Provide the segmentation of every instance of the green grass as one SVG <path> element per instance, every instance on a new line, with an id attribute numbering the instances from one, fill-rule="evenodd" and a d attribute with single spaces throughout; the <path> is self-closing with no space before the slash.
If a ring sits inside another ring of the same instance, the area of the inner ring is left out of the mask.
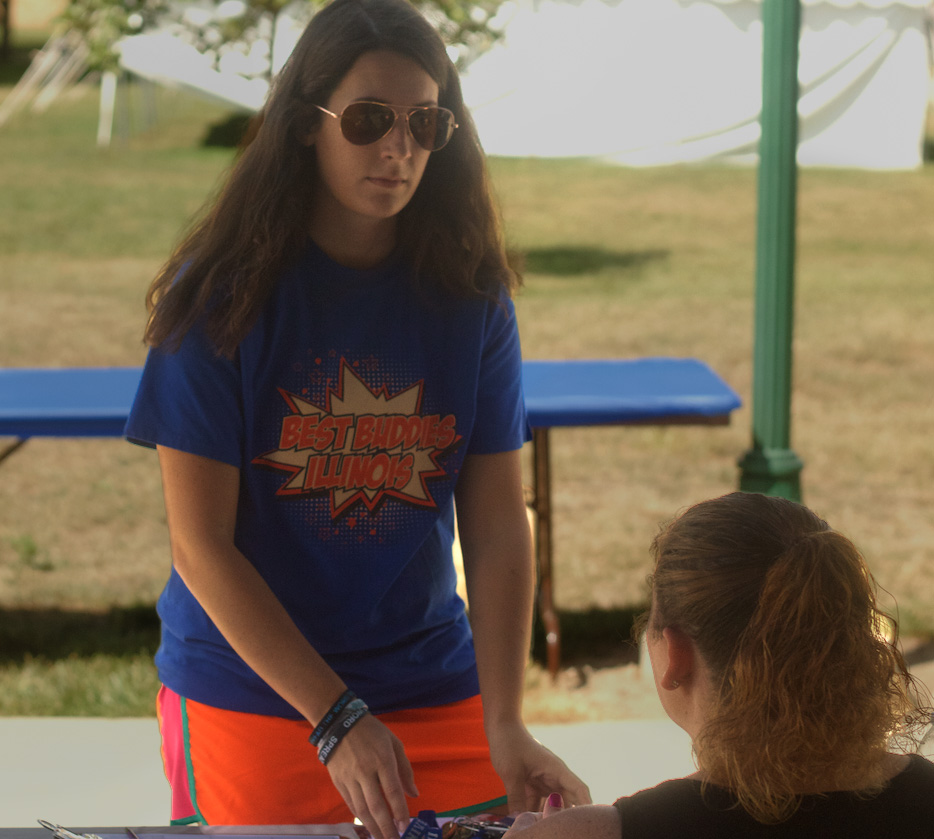
<path id="1" fill-rule="evenodd" d="M 628 170 L 585 161 L 492 160 L 492 170 L 510 244 L 526 261 L 526 285 L 517 303 L 526 357 L 693 356 L 707 360 L 747 401 L 726 428 L 556 429 L 552 436 L 557 594 L 568 656 L 603 655 L 597 639 L 625 637 L 630 611 L 642 601 L 650 540 L 659 523 L 690 503 L 737 487 L 737 460 L 749 446 L 757 174 L 751 169 L 709 166 Z M 806 170 L 800 173 L 793 447 L 806 464 L 802 479 L 805 500 L 863 548 L 879 581 L 897 599 L 905 627 L 914 634 L 934 635 L 934 520 L 929 512 L 934 463 L 934 165 L 913 173 Z M 179 93 L 158 92 L 156 127 L 144 129 L 142 91 L 128 91 L 129 130 L 106 151 L 96 148 L 96 92 L 79 87 L 42 114 L 23 111 L 0 131 L 0 366 L 140 364 L 145 289 L 188 218 L 211 192 L 232 157 L 229 151 L 201 144 L 213 125 L 225 123 L 230 114 Z M 152 607 L 169 570 L 169 559 L 157 464 L 152 453 L 116 440 L 33 440 L 0 466 L 0 714 L 151 714 L 155 678 L 150 662 L 157 631 Z"/>
<path id="2" fill-rule="evenodd" d="M 158 643 L 158 620 L 150 605 L 98 613 L 63 612 L 55 609 L 4 609 L 0 629 L 0 684 L 4 686 L 3 715 L 36 715 L 75 716 L 98 715 L 105 709 L 111 716 L 151 716 L 154 712 L 154 697 L 159 685 L 151 662 Z"/>

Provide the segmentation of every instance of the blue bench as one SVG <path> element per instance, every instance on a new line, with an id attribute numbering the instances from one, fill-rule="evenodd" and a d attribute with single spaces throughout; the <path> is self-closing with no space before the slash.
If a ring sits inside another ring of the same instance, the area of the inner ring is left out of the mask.
<path id="1" fill-rule="evenodd" d="M 560 631 L 554 604 L 551 491 L 549 433 L 553 427 L 615 425 L 726 425 L 741 399 L 707 364 L 694 359 L 664 358 L 582 360 L 527 360 L 522 364 L 526 402 L 532 433 L 534 509 L 536 513 L 536 551 L 539 579 L 539 610 L 546 633 L 549 671 L 556 675 L 560 661 Z M 141 367 L 111 368 L 34 368 L 0 369 L 0 437 L 15 438 L 0 454 L 0 462 L 31 437 L 120 437 L 137 388 Z"/>

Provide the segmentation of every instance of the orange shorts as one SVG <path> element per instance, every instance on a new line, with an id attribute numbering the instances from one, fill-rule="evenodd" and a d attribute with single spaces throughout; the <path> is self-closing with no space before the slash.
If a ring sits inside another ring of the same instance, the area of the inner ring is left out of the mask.
<path id="1" fill-rule="evenodd" d="M 217 825 L 326 824 L 354 821 L 352 815 L 330 780 L 330 775 L 317 759 L 316 749 L 307 741 L 313 728 L 306 720 L 294 720 L 218 709 L 181 697 L 163 686 L 157 702 L 165 771 L 172 790 L 172 824 L 196 823 Z M 426 808 L 447 816 L 492 811 L 506 804 L 505 788 L 492 766 L 482 722 L 482 700 L 479 696 L 442 706 L 392 712 L 377 716 L 402 742 L 413 769 L 419 798 L 409 800 L 411 816 Z"/>

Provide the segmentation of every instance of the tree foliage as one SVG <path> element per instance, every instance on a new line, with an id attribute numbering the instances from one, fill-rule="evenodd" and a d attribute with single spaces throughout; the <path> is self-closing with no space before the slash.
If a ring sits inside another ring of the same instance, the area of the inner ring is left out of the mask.
<path id="1" fill-rule="evenodd" d="M 60 19 L 70 30 L 80 34 L 89 50 L 89 66 L 93 69 L 111 69 L 116 65 L 117 55 L 113 46 L 124 36 L 135 33 L 155 24 L 160 17 L 168 11 L 168 3 L 164 0 L 70 0 Z"/>
<path id="2" fill-rule="evenodd" d="M 89 51 L 89 66 L 93 69 L 115 69 L 118 59 L 115 46 L 121 38 L 168 24 L 183 31 L 187 39 L 202 51 L 218 53 L 231 46 L 270 40 L 276 15 L 289 5 L 306 5 L 309 16 L 328 0 L 209 0 L 199 3 L 185 3 L 178 0 L 71 0 L 61 18 L 64 25 L 81 35 Z M 503 0 L 412 0 L 438 30 L 459 66 L 463 66 L 490 46 L 499 36 L 491 22 Z M 201 11 L 200 15 L 191 14 L 192 8 Z"/>

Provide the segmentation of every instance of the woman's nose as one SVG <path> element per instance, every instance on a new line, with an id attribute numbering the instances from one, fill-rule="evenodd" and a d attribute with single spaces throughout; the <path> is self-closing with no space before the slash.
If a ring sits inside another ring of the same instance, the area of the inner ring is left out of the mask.
<path id="1" fill-rule="evenodd" d="M 397 114 L 395 121 L 389 132 L 382 140 L 384 153 L 394 157 L 409 157 L 412 152 L 412 145 L 414 141 L 409 130 L 406 117 L 402 114 Z"/>

